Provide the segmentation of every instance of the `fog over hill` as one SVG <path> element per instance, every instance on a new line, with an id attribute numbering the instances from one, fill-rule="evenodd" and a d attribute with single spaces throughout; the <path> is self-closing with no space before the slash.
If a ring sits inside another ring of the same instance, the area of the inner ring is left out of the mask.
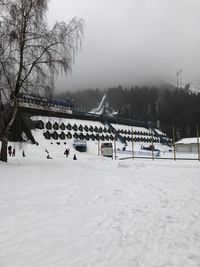
<path id="1" fill-rule="evenodd" d="M 85 30 L 82 50 L 78 53 L 75 66 L 74 64 L 72 75 L 67 78 L 59 77 L 57 87 L 61 90 L 69 90 L 89 88 L 105 88 L 120 85 L 126 86 L 134 84 L 141 84 L 158 81 L 168 81 L 173 84 L 176 84 L 176 74 L 178 70 L 182 69 L 182 80 L 183 84 L 200 80 L 200 55 L 199 51 L 200 41 L 199 27 L 200 23 L 199 9 L 200 11 L 200 1 L 196 0 L 170 0 L 166 1 L 154 0 L 100 0 L 68 0 L 50 0 L 48 19 L 51 24 L 57 20 L 67 20 L 75 16 L 82 17 L 85 21 Z"/>

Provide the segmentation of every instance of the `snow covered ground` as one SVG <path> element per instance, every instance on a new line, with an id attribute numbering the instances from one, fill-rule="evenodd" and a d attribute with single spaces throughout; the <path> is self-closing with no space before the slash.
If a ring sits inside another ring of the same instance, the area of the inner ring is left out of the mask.
<path id="1" fill-rule="evenodd" d="M 29 144 L 24 148 L 26 155 L 25 159 L 21 155 L 20 147 L 16 147 L 16 158 L 9 158 L 9 164 L 0 163 L 0 267 L 105 267 L 200 267 L 200 170 L 200 165 L 199 161 L 146 160 L 138 159 L 121 161 L 98 157 L 96 151 L 96 146 L 91 146 L 88 153 L 77 153 L 77 162 L 72 159 L 74 152 L 72 148 L 70 158 L 65 158 L 61 146 L 42 144 L 35 146 Z M 46 159 L 45 148 L 50 149 L 50 153 L 53 159 Z"/>

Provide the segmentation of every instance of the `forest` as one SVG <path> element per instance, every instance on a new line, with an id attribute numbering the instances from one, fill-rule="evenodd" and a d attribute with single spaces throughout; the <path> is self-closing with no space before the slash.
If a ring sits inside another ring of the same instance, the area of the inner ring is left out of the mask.
<path id="1" fill-rule="evenodd" d="M 200 94 L 196 94 L 182 88 L 175 88 L 171 86 L 168 88 L 160 88 L 144 86 L 136 86 L 129 88 L 123 88 L 122 86 L 105 89 L 107 90 L 94 89 L 96 90 L 90 89 L 76 91 L 72 91 L 59 95 L 60 98 L 69 98 L 73 100 L 77 110 L 88 112 L 93 108 L 97 107 L 101 100 L 102 96 L 106 93 L 108 106 L 119 113 L 117 116 L 142 121 L 150 121 L 158 126 L 170 136 L 172 136 L 172 127 L 175 127 L 176 137 L 177 140 L 184 137 L 192 137 L 197 135 L 197 126 L 200 121 Z"/>

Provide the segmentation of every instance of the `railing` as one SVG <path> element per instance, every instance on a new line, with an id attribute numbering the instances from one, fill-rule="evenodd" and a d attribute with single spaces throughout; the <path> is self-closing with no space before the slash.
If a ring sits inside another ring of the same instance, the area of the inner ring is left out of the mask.
<path id="1" fill-rule="evenodd" d="M 120 141 L 121 143 L 126 144 L 126 141 L 118 132 L 111 124 L 107 119 L 105 116 L 101 116 L 102 120 L 106 123 L 104 124 L 107 124 L 109 128 L 115 135 Z"/>

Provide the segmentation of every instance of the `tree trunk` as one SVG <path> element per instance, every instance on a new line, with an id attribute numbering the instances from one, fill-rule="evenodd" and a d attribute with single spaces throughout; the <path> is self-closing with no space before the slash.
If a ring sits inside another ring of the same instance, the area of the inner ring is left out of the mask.
<path id="1" fill-rule="evenodd" d="M 9 118 L 7 122 L 4 122 L 3 128 L 1 133 L 0 134 L 2 146 L 1 144 L 0 158 L 0 161 L 7 162 L 7 156 L 8 138 L 8 134 L 11 127 L 16 117 L 17 112 L 18 108 L 18 104 L 16 99 L 13 99 L 11 102 L 11 106 L 10 106 L 8 111 L 7 111 Z M 3 116 L 1 119 L 3 120 Z"/>
<path id="2" fill-rule="evenodd" d="M 7 138 L 3 138 L 1 142 L 1 148 L 0 157 L 0 161 L 7 162 L 7 150 L 8 142 Z"/>

